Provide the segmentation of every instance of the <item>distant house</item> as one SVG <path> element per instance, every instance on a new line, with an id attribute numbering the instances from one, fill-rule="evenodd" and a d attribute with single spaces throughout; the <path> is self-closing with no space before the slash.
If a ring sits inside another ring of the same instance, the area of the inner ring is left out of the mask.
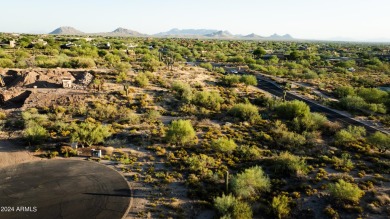
<path id="1" fill-rule="evenodd" d="M 44 46 L 44 47 L 47 46 L 48 43 L 42 39 L 38 39 L 37 41 L 34 41 L 30 43 L 31 44 L 26 47 L 28 48 L 32 48 L 37 44 Z"/>
<path id="2" fill-rule="evenodd" d="M 60 46 L 61 49 L 69 49 L 76 46 L 77 45 L 71 42 L 69 42 Z"/>
<path id="3" fill-rule="evenodd" d="M 14 48 L 16 45 L 16 41 L 14 40 L 10 40 L 5 42 L 0 42 L 0 47 L 5 47 Z"/>
<path id="4" fill-rule="evenodd" d="M 72 88 L 72 80 L 69 78 L 63 78 L 62 80 L 63 88 Z"/>
<path id="5" fill-rule="evenodd" d="M 110 49 L 111 48 L 111 44 L 108 42 L 106 43 L 105 43 L 98 45 L 98 48 L 103 49 Z"/>
<path id="6" fill-rule="evenodd" d="M 133 49 L 138 47 L 138 45 L 136 44 L 131 44 L 127 45 L 128 50 L 129 49 Z"/>
<path id="7" fill-rule="evenodd" d="M 357 70 L 355 68 L 351 67 L 347 69 L 349 72 L 355 72 Z"/>

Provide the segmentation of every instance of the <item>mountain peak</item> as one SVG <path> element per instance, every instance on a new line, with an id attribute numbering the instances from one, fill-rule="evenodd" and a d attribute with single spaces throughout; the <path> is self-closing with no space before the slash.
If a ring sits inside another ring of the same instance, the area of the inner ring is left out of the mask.
<path id="1" fill-rule="evenodd" d="M 84 34 L 83 32 L 76 29 L 72 27 L 68 26 L 62 26 L 64 27 L 60 27 L 49 33 L 49 34 L 60 35 L 79 35 Z"/>
<path id="2" fill-rule="evenodd" d="M 263 38 L 263 37 L 254 33 L 244 36 L 246 38 Z"/>
<path id="3" fill-rule="evenodd" d="M 219 31 L 209 34 L 204 35 L 207 37 L 232 37 L 233 35 L 228 31 Z"/>
<path id="4" fill-rule="evenodd" d="M 280 39 L 289 40 L 294 38 L 289 34 L 281 35 L 279 35 L 275 33 L 275 34 L 272 35 L 268 38 L 275 39 Z"/>
<path id="5" fill-rule="evenodd" d="M 124 35 L 137 36 L 141 36 L 142 34 L 136 31 L 135 31 L 128 29 L 120 27 L 118 27 L 118 28 L 111 32 L 111 34 L 117 35 L 121 35 L 126 36 Z"/>

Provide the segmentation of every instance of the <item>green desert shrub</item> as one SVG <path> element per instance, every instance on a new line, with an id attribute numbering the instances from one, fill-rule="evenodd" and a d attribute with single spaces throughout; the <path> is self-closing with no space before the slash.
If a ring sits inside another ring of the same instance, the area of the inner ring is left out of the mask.
<path id="1" fill-rule="evenodd" d="M 250 85 L 255 86 L 257 85 L 257 80 L 256 76 L 252 75 L 243 75 L 242 77 L 241 75 L 240 82 L 241 82 L 248 86 Z"/>
<path id="2" fill-rule="evenodd" d="M 273 211 L 276 216 L 280 219 L 285 218 L 290 212 L 289 201 L 290 203 L 289 197 L 288 197 L 284 195 L 278 195 L 280 196 L 273 197 L 271 205 Z"/>
<path id="3" fill-rule="evenodd" d="M 201 63 L 199 66 L 208 70 L 208 71 L 212 71 L 213 69 L 213 67 L 211 63 Z"/>
<path id="4" fill-rule="evenodd" d="M 355 95 L 355 89 L 351 86 L 339 86 L 334 90 L 334 94 L 339 98 L 343 98 L 348 96 L 352 96 Z"/>
<path id="5" fill-rule="evenodd" d="M 218 138 L 220 139 L 213 140 L 212 143 L 212 147 L 217 151 L 227 153 L 232 153 L 237 147 L 236 142 L 235 144 L 234 140 L 226 138 Z"/>
<path id="6" fill-rule="evenodd" d="M 363 98 L 358 96 L 354 96 L 350 95 L 351 96 L 348 96 L 341 98 L 339 102 L 339 106 L 343 109 L 351 111 L 357 111 L 362 110 L 368 107 L 368 105 Z"/>
<path id="7" fill-rule="evenodd" d="M 254 123 L 260 120 L 261 119 L 261 115 L 260 117 L 258 109 L 256 106 L 249 103 L 241 103 L 233 106 L 228 112 L 231 116 L 236 117 L 242 120 L 243 121 L 247 121 L 253 123 Z"/>
<path id="8" fill-rule="evenodd" d="M 348 126 L 347 129 L 343 129 L 337 132 L 335 136 L 335 144 L 340 145 L 347 145 L 358 142 L 358 141 L 363 139 L 366 134 L 366 131 L 364 127 L 358 126 Z"/>
<path id="9" fill-rule="evenodd" d="M 196 92 L 194 97 L 193 99 L 193 103 L 196 105 L 204 107 L 208 109 L 215 110 L 217 110 L 217 112 L 220 108 L 220 104 L 224 102 L 224 100 L 217 91 L 202 91 L 200 92 Z"/>
<path id="10" fill-rule="evenodd" d="M 49 137 L 49 133 L 48 132 L 45 128 L 37 123 L 33 122 L 29 122 L 23 133 L 24 138 L 29 142 L 35 144 L 35 143 L 39 143 L 43 141 Z"/>
<path id="11" fill-rule="evenodd" d="M 135 78 L 135 84 L 140 87 L 143 88 L 149 85 L 149 80 L 145 73 L 139 73 Z"/>
<path id="12" fill-rule="evenodd" d="M 196 138 L 196 133 L 192 125 L 190 120 L 175 120 L 168 126 L 168 130 L 166 136 L 166 138 L 169 143 L 183 145 L 196 141 L 197 137 Z"/>
<path id="13" fill-rule="evenodd" d="M 7 117 L 5 112 L 1 111 L 0 112 L 0 120 L 5 120 L 6 118 Z"/>
<path id="14" fill-rule="evenodd" d="M 364 191 L 363 191 L 356 185 L 345 181 L 341 179 L 337 182 L 329 185 L 328 189 L 331 196 L 333 198 L 337 201 L 358 203 L 361 198 L 364 194 Z"/>
<path id="15" fill-rule="evenodd" d="M 235 150 L 237 151 L 236 156 L 243 160 L 255 160 L 261 157 L 262 155 L 262 150 L 255 146 L 251 146 L 244 145 L 240 146 Z"/>
<path id="16" fill-rule="evenodd" d="M 368 142 L 375 147 L 381 152 L 385 152 L 390 149 L 390 135 L 385 134 L 381 132 L 378 131 L 368 137 Z"/>
<path id="17" fill-rule="evenodd" d="M 305 136 L 299 134 L 294 132 L 289 131 L 286 125 L 279 120 L 277 120 L 274 125 L 274 127 L 272 130 L 273 138 L 276 144 L 284 148 L 292 148 L 301 146 L 308 142 L 306 142 L 306 140 Z"/>
<path id="18" fill-rule="evenodd" d="M 362 87 L 357 90 L 357 92 L 358 96 L 362 97 L 366 102 L 371 103 L 377 104 L 384 103 L 384 102 L 389 96 L 388 92 L 375 88 L 364 88 Z"/>
<path id="19" fill-rule="evenodd" d="M 171 88 L 175 93 L 176 98 L 185 102 L 188 103 L 192 100 L 193 96 L 193 92 L 191 86 L 188 84 L 181 82 L 177 81 L 173 83 Z"/>
<path id="20" fill-rule="evenodd" d="M 229 74 L 231 75 L 226 75 L 221 78 L 221 83 L 227 86 L 231 86 L 230 87 L 238 85 L 240 82 L 240 77 L 239 75 L 235 75 Z"/>
<path id="21" fill-rule="evenodd" d="M 326 116 L 319 113 L 310 113 L 302 117 L 296 118 L 294 118 L 293 123 L 295 130 L 300 131 L 314 131 L 318 130 L 322 128 L 327 124 L 328 120 Z"/>
<path id="22" fill-rule="evenodd" d="M 216 164 L 216 162 L 214 158 L 210 156 L 208 156 L 204 154 L 199 154 L 201 155 L 193 155 L 187 158 L 185 162 L 189 166 L 189 170 L 198 174 L 202 177 L 208 177 L 212 176 L 213 172 L 211 169 L 211 168 L 215 168 Z"/>
<path id="23" fill-rule="evenodd" d="M 354 164 L 351 159 L 351 155 L 347 153 L 343 153 L 340 158 L 334 156 L 332 159 L 333 164 L 336 169 L 341 169 L 347 172 L 352 170 L 354 166 Z"/>
<path id="24" fill-rule="evenodd" d="M 86 122 L 83 122 L 77 125 L 78 124 L 73 124 L 73 131 L 71 135 L 72 142 L 79 142 L 88 146 L 93 146 L 91 145 L 96 144 L 104 142 L 104 139 L 110 136 L 111 136 L 110 128 L 106 125 L 102 125 L 101 123 L 91 121 L 87 119 Z"/>
<path id="25" fill-rule="evenodd" d="M 310 110 L 309 106 L 305 103 L 301 101 L 295 100 L 291 101 L 287 101 L 280 104 L 275 108 L 276 112 L 276 113 L 278 116 L 280 118 L 288 120 L 292 120 L 297 117 L 304 117 L 309 115 L 310 111 Z"/>
<path id="26" fill-rule="evenodd" d="M 232 213 L 232 215 L 231 215 L 233 219 L 252 219 L 253 215 L 253 213 L 251 207 L 248 203 L 240 201 L 233 206 Z"/>
<path id="27" fill-rule="evenodd" d="M 288 152 L 282 152 L 280 155 L 275 158 L 275 170 L 280 173 L 298 176 L 306 175 L 308 172 L 308 167 L 306 163 L 305 159 L 298 156 L 296 156 Z"/>
<path id="28" fill-rule="evenodd" d="M 214 206 L 222 218 L 246 219 L 251 219 L 253 214 L 252 211 L 251 207 L 246 203 L 241 201 L 230 194 L 228 195 L 224 195 L 224 194 L 220 197 L 216 197 L 214 200 Z"/>
<path id="29" fill-rule="evenodd" d="M 12 68 L 14 67 L 14 63 L 11 59 L 5 58 L 0 58 L 0 67 L 5 68 Z"/>
<path id="30" fill-rule="evenodd" d="M 234 205 L 240 200 L 231 194 L 227 195 L 224 194 L 220 197 L 218 197 L 214 198 L 214 205 L 215 209 L 219 212 L 220 215 L 226 215 L 230 213 Z"/>
<path id="31" fill-rule="evenodd" d="M 258 195 L 259 195 L 263 192 L 268 192 L 271 186 L 269 177 L 265 174 L 261 167 L 255 166 L 245 170 L 244 172 L 240 173 L 233 177 L 231 181 L 232 189 L 235 195 L 242 198 L 246 199 L 251 198 L 256 199 Z"/>
<path id="32" fill-rule="evenodd" d="M 92 58 L 86 58 L 78 57 L 76 58 L 72 58 L 70 61 L 70 65 L 74 68 L 93 68 L 97 66 Z"/>

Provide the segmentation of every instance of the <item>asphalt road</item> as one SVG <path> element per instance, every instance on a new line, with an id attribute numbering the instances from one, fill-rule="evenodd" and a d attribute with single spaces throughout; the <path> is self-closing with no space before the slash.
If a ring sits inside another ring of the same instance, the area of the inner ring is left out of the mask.
<path id="1" fill-rule="evenodd" d="M 13 219 L 22 219 L 26 218 L 37 219 L 54 219 L 58 218 L 65 219 L 76 219 L 74 218 L 87 219 L 94 218 L 111 219 L 122 218 L 129 206 L 130 202 L 130 190 L 128 184 L 125 180 L 118 172 L 98 163 L 91 161 L 65 160 L 50 160 L 27 163 L 5 168 L 0 170 L 0 218 Z"/>
<path id="2" fill-rule="evenodd" d="M 368 133 L 373 133 L 379 130 L 358 121 L 354 120 L 347 116 L 340 114 L 329 109 L 325 107 L 314 103 L 310 101 L 290 93 L 287 93 L 286 98 L 286 100 L 299 100 L 304 102 L 308 104 L 309 105 L 312 112 L 318 112 L 323 114 L 327 116 L 328 119 L 335 122 L 336 121 L 340 122 L 340 123 L 348 125 L 361 126 L 365 127 Z M 258 81 L 258 87 L 274 95 L 279 97 L 283 97 L 283 90 L 279 87 L 265 80 L 261 79 L 259 80 Z"/>

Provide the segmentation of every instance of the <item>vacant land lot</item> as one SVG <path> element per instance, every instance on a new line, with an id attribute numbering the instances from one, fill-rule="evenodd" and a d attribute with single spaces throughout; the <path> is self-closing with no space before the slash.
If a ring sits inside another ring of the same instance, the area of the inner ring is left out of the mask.
<path id="1" fill-rule="evenodd" d="M 130 198 L 99 185 L 110 180 L 91 165 L 96 161 L 113 168 L 121 174 L 132 187 L 132 206 L 126 217 L 131 218 L 359 218 L 387 218 L 389 214 L 390 136 L 382 131 L 389 127 L 390 94 L 386 90 L 390 81 L 390 65 L 386 55 L 390 50 L 389 45 L 377 45 L 207 40 L 179 39 L 106 38 L 98 37 L 91 43 L 80 38 L 47 36 L 48 46 L 0 50 L 1 77 L 4 82 L 0 95 L 1 165 L 7 168 L 0 170 L 11 174 L 9 165 L 36 159 L 54 159 L 53 163 L 45 160 L 43 167 L 53 172 L 54 182 L 61 176 L 55 188 L 61 187 L 61 183 L 73 184 L 72 174 L 77 174 L 93 188 L 105 190 L 92 192 L 82 185 L 83 192 L 78 195 L 71 192 L 65 198 L 75 197 L 85 201 L 99 199 L 93 203 L 85 203 L 91 216 L 100 214 L 93 206 L 102 206 L 101 197 L 120 198 L 129 202 Z M 102 156 L 94 161 L 66 165 L 74 159 L 89 158 L 92 149 L 101 150 Z M 350 118 L 319 109 L 316 104 L 307 104 L 306 99 L 338 111 Z M 19 178 L 24 174 L 16 174 L 9 179 L 19 179 L 15 185 L 24 188 L 21 182 L 34 180 Z M 365 120 L 379 129 L 368 128 L 351 119 Z M 55 161 L 59 159 L 66 166 L 55 173 Z M 34 40 L 38 36 L 21 36 L 20 42 Z M 95 46 L 110 41 L 111 48 L 100 48 Z M 60 47 L 69 40 L 75 45 L 70 48 Z M 272 82 L 258 81 L 272 75 Z M 28 168 L 29 164 L 21 164 L 31 173 L 37 170 Z M 115 208 L 115 216 L 125 212 Z M 39 186 L 34 185 L 40 193 L 46 194 Z M 56 190 L 59 198 L 64 191 Z M 277 86 L 273 91 L 270 84 Z"/>

